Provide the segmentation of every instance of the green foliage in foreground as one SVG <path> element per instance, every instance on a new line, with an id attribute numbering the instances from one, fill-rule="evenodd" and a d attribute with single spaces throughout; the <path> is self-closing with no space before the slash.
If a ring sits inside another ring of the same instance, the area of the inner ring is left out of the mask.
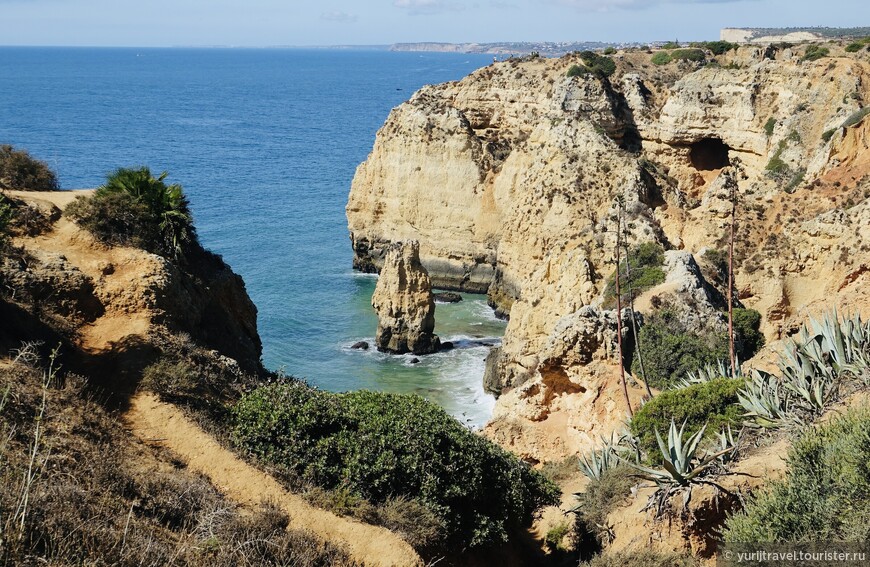
<path id="1" fill-rule="evenodd" d="M 50 191 L 59 189 L 59 184 L 56 175 L 46 163 L 33 157 L 26 150 L 16 150 L 10 145 L 0 145 L 0 189 L 13 190 L 25 190 Z"/>
<path id="2" fill-rule="evenodd" d="M 641 447 L 654 463 L 662 461 L 656 437 L 656 431 L 663 432 L 668 430 L 672 421 L 682 425 L 685 421 L 687 431 L 696 432 L 707 423 L 705 438 L 710 439 L 715 438 L 716 434 L 727 425 L 739 422 L 743 410 L 738 404 L 737 392 L 745 384 L 742 379 L 717 378 L 711 381 L 696 384 L 683 388 L 662 392 L 647 403 L 636 412 L 630 424 L 632 433 L 638 438 Z"/>
<path id="3" fill-rule="evenodd" d="M 807 542 L 832 541 L 865 542 L 870 540 L 870 407 L 854 408 L 841 417 L 816 429 L 809 428 L 791 450 L 788 459 L 789 467 L 783 480 L 777 481 L 752 498 L 743 512 L 732 517 L 727 521 L 724 536 L 726 542 L 736 543 L 753 542 Z"/>
<path id="4" fill-rule="evenodd" d="M 640 347 L 642 353 L 647 380 L 651 386 L 661 389 L 670 387 L 685 378 L 688 373 L 704 366 L 729 357 L 729 351 L 726 333 L 706 332 L 690 332 L 681 321 L 677 312 L 669 308 L 664 308 L 650 315 L 639 332 Z M 632 364 L 632 373 L 640 375 L 639 361 L 636 356 Z"/>
<path id="5" fill-rule="evenodd" d="M 507 540 L 512 529 L 527 523 L 533 511 L 541 506 L 558 503 L 559 491 L 556 486 L 515 457 L 467 429 L 437 406 L 417 396 L 370 392 L 366 391 L 336 394 L 316 390 L 300 382 L 287 381 L 261 387 L 247 395 L 233 408 L 233 439 L 240 448 L 253 454 L 263 462 L 325 488 L 343 487 L 376 504 L 392 497 L 403 496 L 418 501 L 444 521 L 447 530 L 445 543 L 472 547 Z"/>
<path id="6" fill-rule="evenodd" d="M 167 257 L 176 258 L 183 256 L 184 250 L 197 242 L 196 234 L 188 202 L 180 185 L 164 183 L 167 173 L 154 177 L 146 166 L 134 169 L 121 168 L 109 175 L 105 184 L 96 190 L 92 197 L 79 197 L 67 207 L 65 214 L 89 231 L 99 240 L 107 244 L 135 246 Z"/>

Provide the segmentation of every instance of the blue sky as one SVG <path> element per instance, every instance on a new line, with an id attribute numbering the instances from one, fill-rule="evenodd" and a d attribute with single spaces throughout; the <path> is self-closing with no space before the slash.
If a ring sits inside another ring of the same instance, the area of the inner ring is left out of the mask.
<path id="1" fill-rule="evenodd" d="M 632 41 L 717 39 L 720 27 L 843 26 L 870 25 L 869 0 L 425 0 L 324 0 L 304 2 L 285 0 L 0 0 L 0 45 L 172 46 L 177 45 L 230 45 L 241 46 L 369 44 L 422 41 L 466 42 L 523 41 Z"/>

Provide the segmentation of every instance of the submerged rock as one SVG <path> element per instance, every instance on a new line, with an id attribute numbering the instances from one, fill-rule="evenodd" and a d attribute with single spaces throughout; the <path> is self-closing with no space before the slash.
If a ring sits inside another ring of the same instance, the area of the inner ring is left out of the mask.
<path id="1" fill-rule="evenodd" d="M 364 341 L 359 341 L 355 343 L 349 348 L 356 350 L 368 350 L 370 346 L 368 342 Z"/>
<path id="2" fill-rule="evenodd" d="M 378 326 L 375 340 L 378 350 L 396 354 L 413 353 L 418 355 L 436 352 L 440 346 L 440 340 L 434 333 L 434 316 L 435 306 L 429 275 L 420 262 L 418 241 L 392 244 L 387 252 L 378 282 L 372 298 L 372 304 L 378 316 Z"/>
<path id="3" fill-rule="evenodd" d="M 457 303 L 462 301 L 462 297 L 459 293 L 453 292 L 439 292 L 433 294 L 435 301 L 445 303 Z"/>

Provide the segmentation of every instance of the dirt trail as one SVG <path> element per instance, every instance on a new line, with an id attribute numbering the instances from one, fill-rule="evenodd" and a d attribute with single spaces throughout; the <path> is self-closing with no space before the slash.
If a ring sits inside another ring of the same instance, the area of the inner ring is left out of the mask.
<path id="1" fill-rule="evenodd" d="M 218 444 L 214 439 L 186 417 L 178 408 L 160 401 L 152 394 L 139 394 L 132 399 L 126 418 L 134 434 L 146 443 L 158 443 L 175 453 L 193 470 L 203 474 L 229 498 L 245 506 L 255 506 L 265 499 L 274 501 L 290 515 L 290 528 L 306 529 L 329 541 L 346 544 L 354 557 L 367 565 L 380 566 L 422 566 L 422 560 L 408 544 L 386 529 L 350 520 L 313 507 L 300 497 L 284 490 L 275 479 L 246 463 Z"/>
<path id="2" fill-rule="evenodd" d="M 120 246 L 106 247 L 99 244 L 87 233 L 81 230 L 67 218 L 61 217 L 47 233 L 33 237 L 20 237 L 19 242 L 30 249 L 62 255 L 68 262 L 94 281 L 99 298 L 105 309 L 104 315 L 79 330 L 79 345 L 84 351 L 94 354 L 111 350 L 114 343 L 130 336 L 145 336 L 150 329 L 152 314 L 141 298 L 144 276 L 152 277 L 161 271 L 160 260 L 140 250 Z M 9 194 L 34 204 L 53 205 L 62 210 L 78 196 L 92 194 L 92 190 L 50 192 L 10 191 Z"/>

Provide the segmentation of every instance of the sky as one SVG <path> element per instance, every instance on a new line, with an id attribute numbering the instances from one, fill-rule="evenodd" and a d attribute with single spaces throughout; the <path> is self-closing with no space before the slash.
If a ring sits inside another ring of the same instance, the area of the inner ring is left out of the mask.
<path id="1" fill-rule="evenodd" d="M 0 0 L 0 45 L 89 46 L 250 46 L 379 45 L 403 42 L 596 41 L 717 40 L 721 27 L 850 26 L 870 25 L 869 0 L 361 0 L 321 0 L 302 2 L 295 0 Z"/>

